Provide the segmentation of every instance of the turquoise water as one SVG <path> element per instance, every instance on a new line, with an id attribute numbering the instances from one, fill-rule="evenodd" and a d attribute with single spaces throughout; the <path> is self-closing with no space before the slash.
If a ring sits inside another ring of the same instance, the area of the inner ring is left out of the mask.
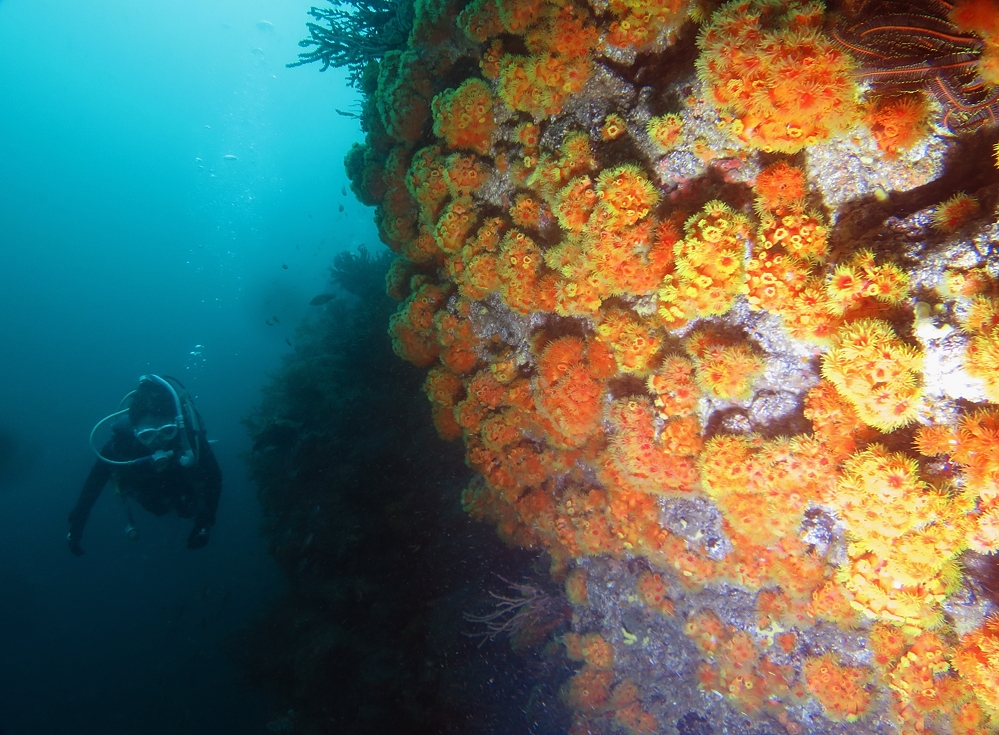
<path id="1" fill-rule="evenodd" d="M 0 0 L 0 441 L 0 731 L 6 734 L 259 733 L 271 713 L 260 695 L 246 689 L 224 653 L 231 635 L 281 591 L 281 579 L 258 534 L 259 510 L 239 455 L 249 447 L 241 420 L 259 399 L 259 388 L 295 339 L 294 325 L 309 311 L 308 299 L 327 288 L 327 268 L 335 251 L 378 245 L 369 212 L 344 193 L 343 154 L 360 135 L 356 121 L 335 110 L 357 110 L 357 98 L 337 70 L 286 69 L 306 32 L 308 0 L 141 3 L 123 0 L 89 2 Z M 136 512 L 141 540 L 127 541 L 122 506 L 107 489 L 94 508 L 82 542 L 87 555 L 75 559 L 65 547 L 66 517 L 94 458 L 86 442 L 89 431 L 146 372 L 174 375 L 188 385 L 207 424 L 225 477 L 217 524 L 208 547 L 195 553 L 184 548 L 191 521 Z"/>

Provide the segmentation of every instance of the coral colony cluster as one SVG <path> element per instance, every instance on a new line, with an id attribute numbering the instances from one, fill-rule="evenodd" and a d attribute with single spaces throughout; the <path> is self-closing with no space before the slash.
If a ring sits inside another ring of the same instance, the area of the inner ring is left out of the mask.
<path id="1" fill-rule="evenodd" d="M 561 692 L 575 716 L 574 733 L 999 733 L 999 570 L 999 308 L 999 227 L 995 215 L 999 176 L 989 150 L 999 133 L 999 0 L 850 1 L 832 9 L 804 0 L 476 0 L 418 0 L 407 44 L 368 64 L 362 79 L 366 138 L 345 159 L 354 192 L 375 210 L 381 238 L 398 255 L 387 276 L 387 291 L 401 303 L 388 328 L 398 356 L 428 370 L 424 386 L 440 436 L 462 442 L 477 478 L 462 498 L 469 514 L 493 524 L 510 544 L 546 551 L 573 607 L 572 631 L 558 641 L 579 666 Z M 983 155 L 957 157 L 974 145 Z"/>

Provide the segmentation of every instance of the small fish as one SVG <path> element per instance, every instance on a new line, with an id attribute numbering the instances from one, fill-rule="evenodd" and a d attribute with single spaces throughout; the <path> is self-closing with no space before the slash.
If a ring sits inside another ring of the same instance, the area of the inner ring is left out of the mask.
<path id="1" fill-rule="evenodd" d="M 287 263 L 283 263 L 282 265 L 282 269 L 287 270 L 289 267 Z"/>
<path id="2" fill-rule="evenodd" d="M 309 219 L 312 219 L 313 217 L 311 213 L 310 213 L 307 215 Z"/>
<path id="3" fill-rule="evenodd" d="M 347 194 L 346 186 L 344 184 L 341 188 L 341 194 L 344 196 L 348 195 Z"/>
<path id="4" fill-rule="evenodd" d="M 238 160 L 237 156 L 232 154 L 226 154 L 222 156 L 224 160 L 229 160 L 234 161 Z"/>
<path id="5" fill-rule="evenodd" d="M 206 129 L 211 129 L 211 126 L 206 124 L 204 127 Z"/>
<path id="6" fill-rule="evenodd" d="M 331 293 L 327 293 L 325 294 L 321 294 L 316 296 L 310 300 L 309 305 L 318 306 L 328 303 L 331 300 L 335 298 L 335 294 Z"/>
<path id="7" fill-rule="evenodd" d="M 273 316 L 272 319 L 275 324 L 279 324 L 280 322 L 280 321 L 277 316 Z"/>
<path id="8" fill-rule="evenodd" d="M 345 208 L 343 204 L 339 204 L 338 206 L 338 210 L 341 214 L 342 213 L 345 211 Z"/>
<path id="9" fill-rule="evenodd" d="M 274 323 L 269 319 L 268 319 L 264 322 L 269 326 L 274 326 Z"/>
<path id="10" fill-rule="evenodd" d="M 293 348 L 293 345 L 289 338 L 286 337 L 285 341 L 288 346 Z"/>

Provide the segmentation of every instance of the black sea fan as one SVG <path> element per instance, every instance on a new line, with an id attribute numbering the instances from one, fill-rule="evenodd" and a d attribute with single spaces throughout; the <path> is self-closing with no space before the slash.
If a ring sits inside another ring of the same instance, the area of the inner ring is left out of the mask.
<path id="1" fill-rule="evenodd" d="M 330 8 L 311 7 L 309 14 L 317 22 L 307 22 L 310 37 L 299 42 L 299 46 L 311 49 L 300 53 L 298 61 L 289 63 L 288 68 L 321 61 L 323 72 L 330 67 L 347 67 L 350 85 L 359 88 L 364 69 L 370 61 L 379 61 L 387 51 L 404 48 L 412 25 L 413 9 L 412 0 L 328 0 L 334 6 Z"/>
<path id="2" fill-rule="evenodd" d="M 362 244 L 357 249 L 357 254 L 345 251 L 336 254 L 333 259 L 333 263 L 329 270 L 333 282 L 346 291 L 363 299 L 372 299 L 385 293 L 385 273 L 394 257 L 392 253 L 386 250 L 373 257 Z"/>

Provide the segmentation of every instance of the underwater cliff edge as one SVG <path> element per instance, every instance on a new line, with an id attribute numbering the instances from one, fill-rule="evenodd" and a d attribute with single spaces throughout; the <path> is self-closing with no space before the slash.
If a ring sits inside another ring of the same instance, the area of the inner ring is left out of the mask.
<path id="1" fill-rule="evenodd" d="M 387 323 L 396 355 L 425 371 L 423 386 L 438 434 L 463 450 L 472 477 L 461 498 L 470 517 L 490 522 L 509 546 L 544 553 L 572 608 L 571 629 L 554 637 L 566 657 L 577 662 L 559 697 L 573 712 L 572 733 L 999 733 L 999 407 L 999 1 L 873 0 L 832 4 L 786 0 L 471 0 L 390 3 L 373 16 L 317 15 L 302 60 L 349 67 L 365 99 L 360 121 L 367 138 L 344 161 L 358 200 L 373 207 L 381 238 L 397 255 L 389 267 L 386 292 L 399 303 Z M 364 43 L 335 47 L 336 30 L 348 24 Z"/>

